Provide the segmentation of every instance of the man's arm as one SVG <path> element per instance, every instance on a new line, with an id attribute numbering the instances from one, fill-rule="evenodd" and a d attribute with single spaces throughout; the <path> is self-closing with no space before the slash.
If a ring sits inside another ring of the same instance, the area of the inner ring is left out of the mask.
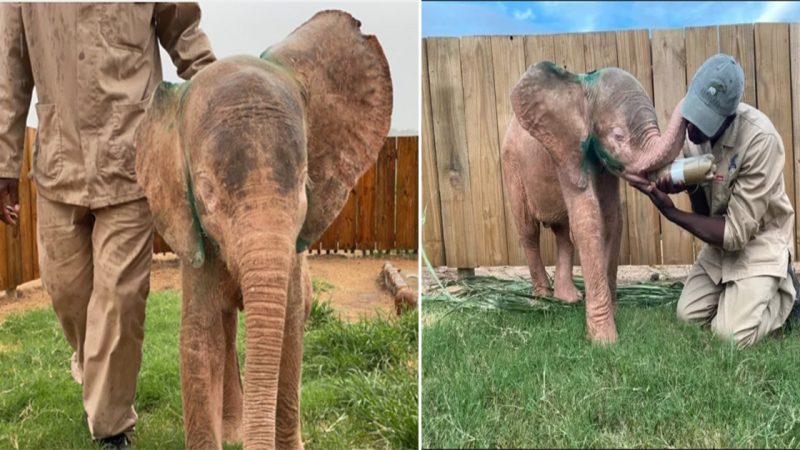
<path id="1" fill-rule="evenodd" d="M 0 3 L 0 220 L 8 224 L 16 224 L 16 214 L 19 209 L 18 200 L 18 185 L 24 142 L 26 122 L 33 89 L 33 81 L 21 13 L 21 6 L 17 3 Z"/>
<path id="2" fill-rule="evenodd" d="M 667 219 L 685 229 L 695 236 L 707 243 L 716 247 L 723 247 L 725 227 L 725 217 L 711 217 L 678 209 L 674 206 L 661 211 Z M 656 188 L 655 190 L 663 196 L 670 198 Z"/>
<path id="3" fill-rule="evenodd" d="M 648 196 L 664 217 L 688 231 L 695 236 L 712 246 L 723 247 L 726 224 L 725 217 L 711 217 L 678 209 L 674 204 L 667 193 L 663 192 L 656 184 L 640 176 L 629 175 L 624 178 L 634 187 Z M 703 196 L 701 208 L 709 209 Z M 692 199 L 693 207 L 696 200 Z M 699 195 L 703 195 L 701 189 Z"/>
<path id="4" fill-rule="evenodd" d="M 182 78 L 188 80 L 202 68 L 216 60 L 208 39 L 206 35 L 199 27 L 201 12 L 199 6 L 195 3 L 156 3 L 154 12 L 156 31 L 160 43 L 169 54 L 178 70 L 178 75 Z"/>
<path id="5" fill-rule="evenodd" d="M 688 190 L 687 192 L 689 196 L 692 208 L 695 213 L 705 216 L 710 216 L 710 208 L 707 201 L 704 190 L 700 186 L 696 186 L 693 188 Z"/>

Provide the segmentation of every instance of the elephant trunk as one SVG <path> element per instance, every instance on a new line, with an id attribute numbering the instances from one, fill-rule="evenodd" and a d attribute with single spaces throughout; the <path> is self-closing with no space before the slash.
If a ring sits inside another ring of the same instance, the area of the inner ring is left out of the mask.
<path id="1" fill-rule="evenodd" d="M 244 409 L 243 432 L 244 447 L 250 449 L 275 448 L 276 415 L 279 375 L 288 289 L 295 239 L 288 230 L 294 229 L 288 213 L 276 212 L 275 216 L 261 220 L 244 219 L 242 225 L 243 234 L 239 242 L 238 265 L 245 314 L 246 334 L 245 348 L 246 352 L 244 382 Z"/>
<path id="2" fill-rule="evenodd" d="M 644 172 L 650 172 L 658 169 L 672 162 L 680 153 L 684 143 L 686 128 L 686 123 L 681 114 L 680 110 L 683 100 L 681 100 L 675 108 L 673 112 L 666 130 L 660 134 L 656 123 L 649 130 L 638 158 L 635 162 L 626 168 L 626 172 L 637 174 Z"/>

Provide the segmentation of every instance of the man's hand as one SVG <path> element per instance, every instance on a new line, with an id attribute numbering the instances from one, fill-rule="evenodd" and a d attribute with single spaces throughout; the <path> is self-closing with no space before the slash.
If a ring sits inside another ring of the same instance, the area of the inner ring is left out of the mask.
<path id="1" fill-rule="evenodd" d="M 687 190 L 687 186 L 683 182 L 677 183 L 673 183 L 670 175 L 668 174 L 657 179 L 655 182 L 656 187 L 661 191 L 668 194 L 676 194 Z"/>
<path id="2" fill-rule="evenodd" d="M 663 215 L 668 216 L 669 212 L 675 209 L 675 206 L 668 194 L 661 190 L 657 185 L 646 178 L 642 174 L 623 173 L 622 177 L 628 181 L 632 186 L 649 197 L 652 202 L 659 210 Z M 668 185 L 673 185 L 670 181 Z"/>
<path id="3" fill-rule="evenodd" d="M 18 194 L 18 190 L 19 180 L 14 178 L 0 178 L 0 220 L 9 225 L 16 225 L 19 211 Z"/>

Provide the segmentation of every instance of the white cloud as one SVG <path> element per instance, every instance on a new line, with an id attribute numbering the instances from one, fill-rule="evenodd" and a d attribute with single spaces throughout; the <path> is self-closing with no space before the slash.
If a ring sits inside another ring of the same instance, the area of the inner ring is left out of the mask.
<path id="1" fill-rule="evenodd" d="M 514 18 L 518 20 L 523 21 L 533 17 L 533 12 L 531 8 L 527 8 L 526 10 L 522 11 L 518 10 L 514 10 L 513 13 Z"/>
<path id="2" fill-rule="evenodd" d="M 768 2 L 764 10 L 757 20 L 759 22 L 777 22 L 786 21 L 788 15 L 792 8 L 797 6 L 796 2 L 786 1 L 779 1 L 775 2 Z"/>

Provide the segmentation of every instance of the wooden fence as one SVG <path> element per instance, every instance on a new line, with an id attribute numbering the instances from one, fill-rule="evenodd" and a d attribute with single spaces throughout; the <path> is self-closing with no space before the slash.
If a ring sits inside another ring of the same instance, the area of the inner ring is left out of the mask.
<path id="1" fill-rule="evenodd" d="M 704 60 L 718 52 L 730 54 L 742 65 L 746 81 L 743 101 L 760 109 L 772 120 L 783 140 L 786 151 L 785 182 L 793 207 L 800 196 L 800 163 L 796 160 L 800 153 L 800 24 L 749 24 L 678 29 L 626 31 L 519 36 L 491 36 L 425 39 L 422 48 L 422 89 L 423 95 L 422 146 L 423 208 L 427 214 L 422 234 L 425 251 L 433 264 L 467 268 L 483 265 L 526 265 L 501 178 L 500 146 L 512 113 L 508 95 L 527 67 L 542 60 L 551 60 L 574 72 L 584 72 L 603 67 L 618 66 L 637 77 L 654 102 L 662 131 L 675 105 L 685 94 L 688 83 Z M 625 183 L 620 183 L 623 223 L 620 264 L 692 264 L 703 243 L 661 216 L 648 199 Z M 541 234 L 544 263 L 555 264 L 555 236 L 547 228 Z M 689 200 L 684 194 L 673 196 L 679 208 L 690 210 Z"/>
<path id="2" fill-rule="evenodd" d="M 418 227 L 418 137 L 388 137 L 383 147 L 376 165 L 365 173 L 351 193 L 347 203 L 340 214 L 318 242 L 311 247 L 310 252 L 352 252 L 357 249 L 366 253 L 391 251 L 416 252 Z M 31 165 L 32 149 L 36 130 L 28 128 L 26 136 L 24 157 L 19 189 L 20 209 L 18 226 L 10 227 L 0 222 L 0 289 L 11 289 L 22 283 L 39 277 L 38 254 L 36 236 L 36 186 L 27 177 Z M 169 252 L 169 247 L 157 233 L 154 242 L 154 253 Z"/>
<path id="3" fill-rule="evenodd" d="M 394 250 L 416 252 L 418 245 L 418 137 L 389 137 L 386 141 L 375 166 L 368 170 L 357 183 L 340 214 L 323 235 L 310 249 L 313 252 L 352 252 L 357 249 L 367 253 Z"/>

